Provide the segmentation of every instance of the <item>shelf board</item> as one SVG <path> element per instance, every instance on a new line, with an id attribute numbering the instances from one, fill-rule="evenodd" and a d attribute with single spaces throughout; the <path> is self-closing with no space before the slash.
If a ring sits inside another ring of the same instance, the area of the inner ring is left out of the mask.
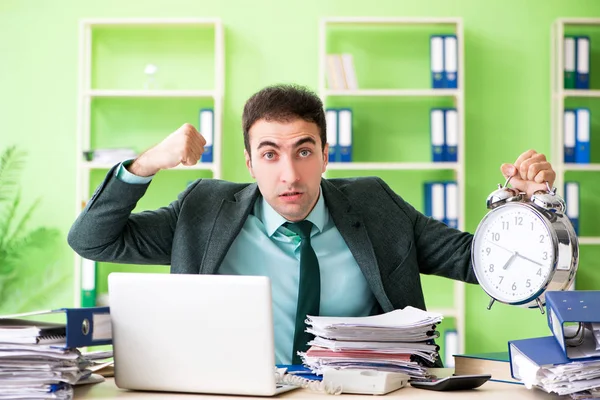
<path id="1" fill-rule="evenodd" d="M 141 26 L 148 25 L 152 26 L 187 25 L 217 25 L 222 21 L 217 18 L 99 18 L 97 19 L 86 19 L 82 20 L 82 24 L 86 26 L 111 26 L 115 25 L 124 26 Z"/>
<path id="2" fill-rule="evenodd" d="M 585 164 L 567 163 L 568 164 L 563 164 L 563 169 L 566 171 L 600 171 L 600 164 L 596 163 L 589 164 Z"/>
<path id="3" fill-rule="evenodd" d="M 425 18 L 403 17 L 327 17 L 322 19 L 323 22 L 327 24 L 409 24 L 440 25 L 438 24 L 447 25 L 457 25 L 462 22 L 460 18 Z"/>
<path id="4" fill-rule="evenodd" d="M 346 96 L 381 97 L 458 97 L 462 91 L 458 89 L 363 89 L 351 90 L 347 89 L 337 90 L 329 90 L 324 91 L 325 96 Z"/>
<path id="5" fill-rule="evenodd" d="M 82 162 L 81 164 L 82 168 L 90 170 L 106 170 L 110 169 L 119 162 L 109 163 L 98 163 L 93 161 L 91 162 Z M 180 165 L 174 168 L 171 168 L 171 170 L 213 170 L 214 166 L 213 163 L 199 163 L 192 166 L 188 166 Z"/>
<path id="6" fill-rule="evenodd" d="M 596 18 L 561 18 L 557 21 L 565 25 L 600 25 L 600 19 Z"/>
<path id="7" fill-rule="evenodd" d="M 215 90 L 90 90 L 84 93 L 91 97 L 114 97 L 112 98 L 121 97 L 140 98 L 144 97 L 161 98 L 181 98 L 185 97 L 202 98 L 215 98 L 216 94 Z"/>
<path id="8" fill-rule="evenodd" d="M 564 97 L 579 97 L 596 98 L 600 98 L 600 90 L 575 89 L 570 89 L 568 90 L 563 90 L 562 93 Z"/>
<path id="9" fill-rule="evenodd" d="M 578 240 L 580 245 L 600 245 L 600 237 L 593 237 L 589 236 L 587 237 L 579 237 Z"/>
<path id="10" fill-rule="evenodd" d="M 454 162 L 428 162 L 418 163 L 400 162 L 396 163 L 380 162 L 330 162 L 327 166 L 327 170 L 459 170 L 459 164 Z"/>

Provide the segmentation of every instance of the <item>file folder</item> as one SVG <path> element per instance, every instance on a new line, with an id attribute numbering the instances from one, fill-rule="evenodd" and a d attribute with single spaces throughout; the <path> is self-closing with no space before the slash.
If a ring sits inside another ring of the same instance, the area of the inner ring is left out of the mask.
<path id="1" fill-rule="evenodd" d="M 523 380 L 523 371 L 531 370 L 532 367 L 550 367 L 571 362 L 565 355 L 553 336 L 546 336 L 544 337 L 531 338 L 508 341 L 510 367 L 512 377 L 518 380 Z"/>
<path id="2" fill-rule="evenodd" d="M 430 66 L 431 72 L 432 88 L 436 89 L 445 87 L 444 80 L 444 40 L 443 36 L 437 35 L 432 35 L 430 38 Z"/>
<path id="3" fill-rule="evenodd" d="M 457 183 L 453 181 L 445 183 L 445 222 L 449 227 L 457 229 L 458 227 L 458 192 Z"/>
<path id="4" fill-rule="evenodd" d="M 576 121 L 575 110 L 569 109 L 564 111 L 564 163 L 575 163 L 576 132 Z"/>
<path id="5" fill-rule="evenodd" d="M 565 182 L 565 188 L 564 192 L 565 194 L 566 214 L 573 226 L 576 234 L 579 235 L 579 182 Z"/>
<path id="6" fill-rule="evenodd" d="M 576 52 L 575 50 L 576 48 L 575 37 L 569 36 L 564 37 L 564 50 L 563 54 L 564 70 L 564 89 L 574 89 L 575 87 Z"/>
<path id="7" fill-rule="evenodd" d="M 594 358 L 600 358 L 600 350 L 596 350 L 596 342 L 592 323 L 600 323 L 600 314 L 598 310 L 600 306 L 600 291 L 547 291 L 546 296 L 547 321 L 556 341 L 569 361 L 578 360 L 586 360 Z"/>
<path id="8" fill-rule="evenodd" d="M 199 126 L 200 132 L 205 139 L 206 143 L 204 147 L 204 151 L 200 159 L 200 162 L 207 163 L 213 163 L 213 149 L 214 127 L 214 113 L 212 109 L 201 109 L 199 116 Z"/>
<path id="9" fill-rule="evenodd" d="M 425 185 L 425 214 L 441 222 L 444 222 L 445 216 L 445 207 L 444 203 L 445 199 L 445 186 L 443 182 L 426 182 Z"/>
<path id="10" fill-rule="evenodd" d="M 576 139 L 575 162 L 581 164 L 590 164 L 590 110 L 586 108 L 578 108 L 575 110 L 576 122 Z"/>
<path id="11" fill-rule="evenodd" d="M 576 70 L 575 89 L 589 89 L 589 78 L 590 56 L 590 38 L 586 36 L 578 36 L 576 39 L 576 53 L 577 61 L 576 66 Z"/>
<path id="12" fill-rule="evenodd" d="M 339 161 L 338 152 L 338 111 L 335 109 L 326 109 L 326 127 L 327 133 L 326 135 L 329 148 L 328 152 L 329 156 L 329 162 L 335 162 Z"/>
<path id="13" fill-rule="evenodd" d="M 91 307 L 87 308 L 63 308 L 0 316 L 0 320 L 15 319 L 25 319 L 31 317 L 36 317 L 54 314 L 64 314 L 66 318 L 64 325 L 66 334 L 64 343 L 61 343 L 61 347 L 72 348 L 112 344 L 112 331 L 109 307 Z"/>
<path id="14" fill-rule="evenodd" d="M 446 149 L 444 160 L 448 162 L 457 162 L 458 156 L 457 152 L 458 142 L 458 115 L 456 109 L 445 109 L 445 151 Z"/>
<path id="15" fill-rule="evenodd" d="M 443 162 L 446 151 L 445 150 L 445 143 L 444 120 L 444 110 L 435 108 L 430 111 L 430 131 L 432 155 L 432 162 Z"/>
<path id="16" fill-rule="evenodd" d="M 444 79 L 443 79 L 446 88 L 455 89 L 458 87 L 458 62 L 457 39 L 456 35 L 445 35 L 444 38 Z"/>
<path id="17" fill-rule="evenodd" d="M 97 264 L 95 261 L 83 258 L 81 258 L 81 307 L 94 307 L 96 304 L 96 276 Z"/>
<path id="18" fill-rule="evenodd" d="M 353 133 L 352 118 L 352 111 L 349 109 L 340 109 L 338 112 L 338 129 L 339 135 L 338 139 L 339 153 L 339 162 L 352 162 L 352 137 Z"/>

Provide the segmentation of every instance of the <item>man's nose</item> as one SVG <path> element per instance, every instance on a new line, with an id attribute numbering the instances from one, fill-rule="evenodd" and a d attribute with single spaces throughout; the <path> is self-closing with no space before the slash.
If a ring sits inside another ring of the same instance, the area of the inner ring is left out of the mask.
<path id="1" fill-rule="evenodd" d="M 283 161 L 282 165 L 281 178 L 282 182 L 291 183 L 295 182 L 299 180 L 299 175 L 297 167 L 294 160 L 286 157 Z"/>

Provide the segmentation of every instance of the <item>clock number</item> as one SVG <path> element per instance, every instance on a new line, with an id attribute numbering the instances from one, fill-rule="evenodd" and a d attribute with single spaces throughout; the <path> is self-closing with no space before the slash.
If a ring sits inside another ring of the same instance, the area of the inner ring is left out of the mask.
<path id="1" fill-rule="evenodd" d="M 509 228 L 509 222 L 507 221 L 502 221 L 502 229 L 504 230 L 508 230 Z"/>
<path id="2" fill-rule="evenodd" d="M 494 272 L 494 264 L 490 264 L 489 266 L 489 270 L 487 271 L 491 272 Z"/>
<path id="3" fill-rule="evenodd" d="M 500 234 L 496 232 L 492 232 L 492 240 L 495 241 L 500 241 Z"/>
<path id="4" fill-rule="evenodd" d="M 544 243 L 544 235 L 540 235 L 540 242 L 538 243 Z"/>
<path id="5" fill-rule="evenodd" d="M 524 218 L 520 216 L 516 216 L 515 219 L 515 225 L 523 226 L 522 225 L 523 219 Z"/>
<path id="6" fill-rule="evenodd" d="M 500 279 L 499 284 L 501 284 L 504 277 L 505 276 L 499 276 Z"/>
<path id="7" fill-rule="evenodd" d="M 527 279 L 526 283 L 526 287 L 529 288 L 531 285 L 530 279 Z"/>
<path id="8" fill-rule="evenodd" d="M 485 251 L 486 251 L 486 255 L 489 255 L 491 252 L 491 248 L 487 247 Z"/>
<path id="9" fill-rule="evenodd" d="M 547 260 L 548 258 L 548 252 L 543 252 L 543 260 Z"/>
<path id="10" fill-rule="evenodd" d="M 534 222 L 531 222 L 531 229 L 533 232 L 534 228 Z"/>
<path id="11" fill-rule="evenodd" d="M 536 275 L 541 276 L 542 275 L 542 271 L 541 268 L 539 268 L 536 274 Z"/>
<path id="12" fill-rule="evenodd" d="M 512 286 L 513 287 L 511 287 L 513 291 L 517 290 L 517 287 L 515 282 L 514 281 Z"/>

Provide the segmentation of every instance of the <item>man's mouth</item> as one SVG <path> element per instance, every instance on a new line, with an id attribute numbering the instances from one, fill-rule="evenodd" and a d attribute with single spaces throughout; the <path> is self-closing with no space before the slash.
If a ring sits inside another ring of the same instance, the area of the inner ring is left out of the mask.
<path id="1" fill-rule="evenodd" d="M 289 197 L 296 196 L 302 194 L 302 192 L 294 191 L 289 191 L 291 192 L 286 192 L 280 195 L 280 196 L 285 197 Z"/>

